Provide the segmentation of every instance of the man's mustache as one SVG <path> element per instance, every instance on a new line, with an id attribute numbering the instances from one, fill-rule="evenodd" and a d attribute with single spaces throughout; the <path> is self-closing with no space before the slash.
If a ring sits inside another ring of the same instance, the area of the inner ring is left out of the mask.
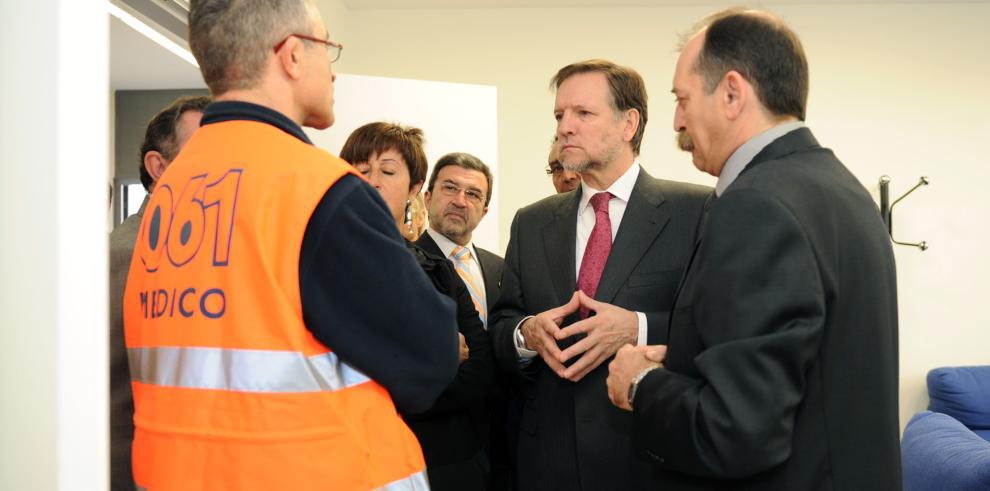
<path id="1" fill-rule="evenodd" d="M 694 144 L 690 136 L 684 131 L 680 131 L 676 137 L 676 142 L 679 149 L 686 152 L 692 152 L 694 149 Z"/>

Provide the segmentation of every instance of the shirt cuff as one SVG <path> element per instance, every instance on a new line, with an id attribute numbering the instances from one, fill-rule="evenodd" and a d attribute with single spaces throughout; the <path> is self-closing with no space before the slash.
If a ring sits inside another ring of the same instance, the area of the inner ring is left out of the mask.
<path id="1" fill-rule="evenodd" d="M 636 312 L 638 319 L 638 335 L 637 346 L 645 346 L 648 342 L 648 326 L 646 314 L 641 312 Z"/>
<path id="2" fill-rule="evenodd" d="M 521 362 L 527 362 L 539 354 L 535 351 L 527 349 L 522 341 L 520 331 L 522 323 L 535 316 L 526 316 L 518 323 L 513 332 L 513 338 L 516 349 Z M 645 315 L 644 317 L 642 322 L 645 322 Z"/>

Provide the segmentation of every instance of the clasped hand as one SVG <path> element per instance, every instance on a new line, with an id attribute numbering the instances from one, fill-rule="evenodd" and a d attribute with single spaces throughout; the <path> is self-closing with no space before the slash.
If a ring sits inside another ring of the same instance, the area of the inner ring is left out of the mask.
<path id="1" fill-rule="evenodd" d="M 536 351 L 548 366 L 560 377 L 577 382 L 615 353 L 625 344 L 636 344 L 638 337 L 638 318 L 636 313 L 610 304 L 596 301 L 581 291 L 576 291 L 567 303 L 539 314 L 526 320 L 520 328 L 527 348 Z M 583 306 L 597 314 L 574 323 L 565 328 L 559 328 L 565 318 Z M 563 350 L 559 349 L 557 342 L 583 332 L 587 336 Z M 567 368 L 564 363 L 579 355 L 578 359 Z"/>
<path id="2" fill-rule="evenodd" d="M 459 363 L 465 362 L 469 357 L 470 351 L 465 338 L 462 333 L 458 333 L 459 343 L 459 354 L 458 359 Z"/>
<path id="3" fill-rule="evenodd" d="M 656 345 L 634 346 L 628 345 L 622 347 L 609 365 L 609 374 L 606 381 L 609 399 L 616 407 L 630 411 L 632 410 L 631 402 L 628 398 L 629 387 L 635 377 L 647 369 L 662 367 L 665 360 L 667 348 L 665 345 Z"/>

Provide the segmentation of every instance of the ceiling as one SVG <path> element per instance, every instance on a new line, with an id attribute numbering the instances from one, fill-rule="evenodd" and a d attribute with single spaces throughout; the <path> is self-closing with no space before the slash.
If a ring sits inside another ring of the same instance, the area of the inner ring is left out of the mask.
<path id="1" fill-rule="evenodd" d="M 110 15 L 110 91 L 123 90 L 138 90 L 206 88 L 198 68 L 174 54 L 135 30 L 116 17 Z"/>
<path id="2" fill-rule="evenodd" d="M 734 3 L 730 1 L 704 0 L 337 0 L 350 10 L 429 9 L 513 8 L 574 7 L 633 7 L 703 5 L 725 5 Z M 949 3 L 986 3 L 987 0 L 867 0 L 863 1 L 849 0 L 762 0 L 758 5 L 817 4 L 866 3 L 909 3 L 926 4 Z"/>
<path id="3" fill-rule="evenodd" d="M 138 90 L 206 88 L 198 69 L 129 26 L 116 17 L 110 15 L 110 80 L 111 90 Z M 618 7 L 678 5 L 725 5 L 726 1 L 692 0 L 331 0 L 349 10 L 445 9 L 545 7 Z M 945 3 L 985 3 L 989 0 L 866 0 L 870 3 L 915 3 L 922 4 Z M 761 5 L 848 3 L 852 0 L 762 0 Z"/>

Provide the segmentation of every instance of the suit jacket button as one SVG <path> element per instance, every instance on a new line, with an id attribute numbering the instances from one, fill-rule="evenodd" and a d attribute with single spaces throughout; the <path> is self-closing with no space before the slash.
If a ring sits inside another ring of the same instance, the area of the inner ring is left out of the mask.
<path id="1" fill-rule="evenodd" d="M 665 462 L 664 458 L 655 454 L 655 453 L 651 451 L 647 451 L 649 457 L 656 462 L 661 463 L 661 464 Z"/>

